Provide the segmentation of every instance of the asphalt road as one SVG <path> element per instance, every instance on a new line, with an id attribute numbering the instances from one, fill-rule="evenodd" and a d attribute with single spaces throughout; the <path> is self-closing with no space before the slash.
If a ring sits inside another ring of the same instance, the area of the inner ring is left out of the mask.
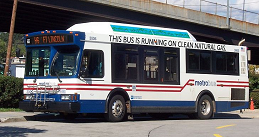
<path id="1" fill-rule="evenodd" d="M 259 135 L 259 119 L 257 118 L 253 119 L 249 118 L 231 117 L 225 117 L 219 116 L 213 119 L 207 120 L 195 120 L 182 116 L 178 116 L 165 120 L 155 120 L 151 118 L 147 117 L 139 117 L 132 121 L 128 121 L 115 123 L 107 122 L 101 118 L 80 118 L 70 121 L 58 118 L 54 119 L 39 121 L 32 121 L 14 122 L 0 123 L 0 136 L 3 137 L 55 137 L 59 136 L 66 137 L 76 136 L 91 137 L 255 137 Z"/>

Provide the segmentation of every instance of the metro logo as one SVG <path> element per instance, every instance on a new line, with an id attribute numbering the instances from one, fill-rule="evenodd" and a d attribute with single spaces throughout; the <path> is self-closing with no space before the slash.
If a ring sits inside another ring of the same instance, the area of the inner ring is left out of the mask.
<path id="1" fill-rule="evenodd" d="M 194 85 L 197 86 L 217 86 L 217 85 L 216 81 L 211 81 L 207 80 L 207 81 L 202 80 L 200 81 L 195 81 Z"/>

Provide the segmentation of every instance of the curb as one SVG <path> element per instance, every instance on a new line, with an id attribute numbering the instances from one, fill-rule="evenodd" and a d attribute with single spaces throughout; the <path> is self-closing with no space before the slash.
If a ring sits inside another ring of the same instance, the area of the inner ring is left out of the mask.
<path id="1" fill-rule="evenodd" d="M 28 121 L 24 118 L 26 117 L 21 117 L 19 118 L 0 118 L 0 123 L 14 122 Z"/>
<path id="2" fill-rule="evenodd" d="M 4 118 L 0 118 L 0 123 L 15 122 L 30 121 L 42 121 L 46 120 L 55 119 L 59 117 L 53 114 L 35 114 L 37 115 L 27 116 L 16 117 Z"/>

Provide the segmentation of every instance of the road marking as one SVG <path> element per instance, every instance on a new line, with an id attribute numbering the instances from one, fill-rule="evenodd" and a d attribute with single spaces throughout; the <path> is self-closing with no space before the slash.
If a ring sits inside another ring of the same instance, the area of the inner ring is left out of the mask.
<path id="1" fill-rule="evenodd" d="M 233 125 L 226 125 L 218 127 L 215 129 L 219 129 L 228 127 L 235 126 L 235 124 L 231 124 Z"/>
<path id="2" fill-rule="evenodd" d="M 221 135 L 217 134 L 212 134 L 216 137 L 223 137 Z"/>

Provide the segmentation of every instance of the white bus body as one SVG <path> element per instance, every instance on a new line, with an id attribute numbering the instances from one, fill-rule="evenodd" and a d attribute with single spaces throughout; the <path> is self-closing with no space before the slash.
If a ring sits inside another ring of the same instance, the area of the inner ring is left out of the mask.
<path id="1" fill-rule="evenodd" d="M 64 32 L 73 34 L 73 46 L 78 46 L 78 51 L 65 42 L 68 38 L 63 39 L 63 36 L 57 36 L 58 31 L 42 31 L 42 35 L 50 35 L 45 37 L 38 33 L 31 33 L 26 36 L 26 47 L 28 52 L 33 56 L 26 61 L 26 69 L 24 81 L 24 88 L 25 100 L 20 103 L 20 108 L 29 111 L 59 112 L 64 114 L 87 113 L 104 113 L 106 117 L 109 121 L 121 121 L 127 115 L 138 113 L 148 113 L 153 116 L 160 113 L 165 115 L 172 113 L 180 113 L 195 114 L 198 118 L 205 119 L 212 117 L 214 113 L 243 109 L 248 107 L 249 97 L 249 86 L 247 64 L 247 47 L 241 46 L 198 42 L 188 31 L 155 27 L 136 25 L 105 22 L 93 22 L 74 25 Z M 40 72 L 40 54 L 44 55 L 44 73 Z M 32 67 L 36 64 L 35 71 Z M 39 50 L 42 46 L 44 50 Z M 70 51 L 74 55 L 70 56 Z M 33 62 L 34 57 L 37 61 Z"/>

